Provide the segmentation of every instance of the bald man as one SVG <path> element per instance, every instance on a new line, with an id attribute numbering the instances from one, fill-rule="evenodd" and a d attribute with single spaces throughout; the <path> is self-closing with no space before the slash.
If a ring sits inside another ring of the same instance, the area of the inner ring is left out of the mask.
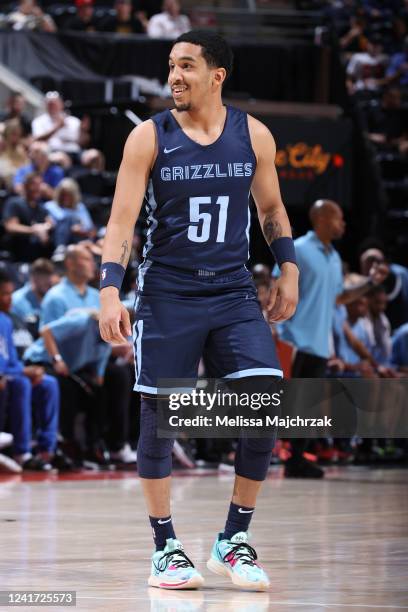
<path id="1" fill-rule="evenodd" d="M 128 434 L 128 414 L 131 397 L 132 379 L 132 368 L 114 363 L 107 363 L 105 372 L 99 371 L 93 381 L 94 400 L 88 396 L 80 399 L 81 391 L 70 378 L 70 370 L 59 351 L 58 346 L 54 343 L 51 355 L 54 371 L 58 376 L 61 388 L 62 406 L 61 413 L 66 425 L 65 434 L 68 439 L 73 433 L 73 417 L 78 404 L 82 401 L 89 416 L 88 422 L 89 436 L 87 458 L 103 467 L 111 466 L 110 458 L 117 462 L 132 463 L 137 457 L 127 444 Z M 72 245 L 67 248 L 64 262 L 66 273 L 65 277 L 48 291 L 42 301 L 40 327 L 43 328 L 66 316 L 69 311 L 87 312 L 91 314 L 100 310 L 99 291 L 89 285 L 95 275 L 95 262 L 91 251 L 83 245 Z M 106 421 L 109 422 L 109 436 L 106 437 L 110 447 L 110 454 L 105 448 L 105 438 Z M 107 406 L 109 416 L 105 414 L 104 406 Z"/>
<path id="2" fill-rule="evenodd" d="M 330 200 L 317 200 L 311 208 L 309 215 L 312 228 L 307 234 L 294 241 L 300 274 L 299 279 L 299 304 L 293 317 L 280 325 L 280 337 L 295 346 L 297 350 L 292 369 L 292 378 L 321 378 L 325 376 L 327 359 L 330 355 L 329 342 L 332 326 L 335 304 L 346 304 L 367 293 L 373 286 L 382 283 L 388 272 L 386 266 L 375 263 L 370 268 L 368 275 L 358 285 L 345 289 L 343 285 L 342 261 L 332 242 L 342 238 L 346 227 L 342 210 L 338 204 Z M 285 477 L 321 478 L 324 474 L 323 470 L 304 460 L 303 455 L 307 440 L 292 440 L 293 452 L 292 456 L 285 466 Z"/>

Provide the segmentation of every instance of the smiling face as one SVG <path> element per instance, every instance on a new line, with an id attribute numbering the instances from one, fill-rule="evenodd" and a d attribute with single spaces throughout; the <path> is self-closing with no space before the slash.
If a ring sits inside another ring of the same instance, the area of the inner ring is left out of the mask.
<path id="1" fill-rule="evenodd" d="M 185 42 L 181 42 L 174 45 L 169 58 L 169 73 L 168 82 L 171 88 L 173 98 L 175 105 L 177 111 L 193 111 L 198 109 L 215 94 L 221 94 L 222 83 L 224 82 L 226 72 L 224 68 L 218 68 L 209 66 L 203 56 L 201 46 Z"/>

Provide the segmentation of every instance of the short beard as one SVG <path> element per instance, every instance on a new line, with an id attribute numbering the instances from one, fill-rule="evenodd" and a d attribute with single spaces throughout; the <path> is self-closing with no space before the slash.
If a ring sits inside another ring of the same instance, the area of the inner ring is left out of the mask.
<path id="1" fill-rule="evenodd" d="M 191 105 L 190 103 L 186 103 L 177 105 L 177 103 L 176 102 L 175 107 L 176 111 L 179 112 L 188 111 L 191 109 Z"/>

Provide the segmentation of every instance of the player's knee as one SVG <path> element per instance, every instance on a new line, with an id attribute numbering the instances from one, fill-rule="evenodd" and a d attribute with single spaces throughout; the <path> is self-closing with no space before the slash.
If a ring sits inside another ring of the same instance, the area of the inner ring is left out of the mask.
<path id="1" fill-rule="evenodd" d="M 260 481 L 265 480 L 270 463 L 272 451 L 277 437 L 273 434 L 264 438 L 240 438 L 236 452 L 235 463 L 235 471 L 237 475 L 253 480 Z"/>
<path id="2" fill-rule="evenodd" d="M 140 433 L 137 453 L 138 473 L 143 478 L 163 478 L 169 476 L 171 472 L 172 462 L 171 458 L 174 439 L 160 438 L 157 437 L 157 412 L 155 399 L 142 397 L 141 404 L 141 410 Z"/>

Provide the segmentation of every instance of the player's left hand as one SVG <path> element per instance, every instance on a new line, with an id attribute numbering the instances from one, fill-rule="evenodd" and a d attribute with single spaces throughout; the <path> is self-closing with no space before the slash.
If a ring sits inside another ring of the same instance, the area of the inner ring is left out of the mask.
<path id="1" fill-rule="evenodd" d="M 273 282 L 268 303 L 267 309 L 268 322 L 273 323 L 280 322 L 289 319 L 295 312 L 298 301 L 298 280 L 299 272 L 297 267 L 293 264 L 283 264 L 280 277 Z"/>

